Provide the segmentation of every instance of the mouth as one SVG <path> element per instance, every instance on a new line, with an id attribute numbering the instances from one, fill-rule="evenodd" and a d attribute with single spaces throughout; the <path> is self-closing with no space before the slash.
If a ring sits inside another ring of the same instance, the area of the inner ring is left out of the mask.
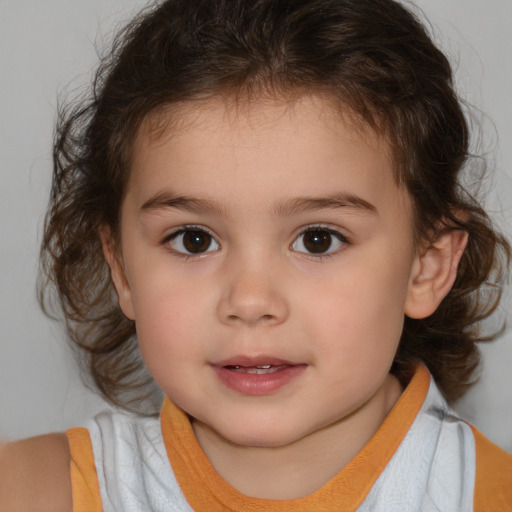
<path id="1" fill-rule="evenodd" d="M 291 365 L 277 365 L 277 366 L 268 364 L 270 365 L 245 366 L 237 365 L 227 365 L 223 367 L 228 370 L 239 373 L 252 374 L 262 375 L 274 373 L 278 371 L 283 370 Z"/>
<path id="2" fill-rule="evenodd" d="M 212 367 L 223 385 L 234 391 L 247 395 L 263 395 L 272 394 L 296 379 L 302 374 L 307 367 L 307 364 L 283 360 L 270 357 L 251 357 L 239 356 L 212 364 Z"/>

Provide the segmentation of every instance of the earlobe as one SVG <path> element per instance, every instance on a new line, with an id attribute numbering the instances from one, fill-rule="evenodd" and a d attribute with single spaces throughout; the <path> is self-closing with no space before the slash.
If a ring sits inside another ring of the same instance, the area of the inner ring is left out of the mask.
<path id="1" fill-rule="evenodd" d="M 468 241 L 468 233 L 464 231 L 446 228 L 422 254 L 418 255 L 413 267 L 405 309 L 405 313 L 408 317 L 418 319 L 425 318 L 433 314 L 441 302 L 451 289 L 456 279 L 458 266 Z"/>
<path id="2" fill-rule="evenodd" d="M 109 227 L 102 227 L 99 231 L 104 257 L 110 269 L 111 278 L 117 293 L 119 304 L 126 317 L 132 320 L 135 319 L 131 290 L 125 272 L 120 252 L 117 248 Z"/>

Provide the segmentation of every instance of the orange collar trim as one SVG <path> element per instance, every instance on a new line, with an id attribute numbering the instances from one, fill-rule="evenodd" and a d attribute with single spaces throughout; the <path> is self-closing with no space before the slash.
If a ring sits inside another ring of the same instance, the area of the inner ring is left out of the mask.
<path id="1" fill-rule="evenodd" d="M 414 376 L 402 395 L 372 438 L 354 458 L 332 479 L 321 488 L 309 496 L 292 500 L 270 500 L 248 497 L 242 494 L 225 482 L 215 471 L 197 442 L 187 415 L 166 398 L 161 411 L 161 426 L 168 457 L 177 480 L 190 506 L 197 511 L 219 512 L 244 510 L 255 512 L 272 510 L 276 512 L 290 512 L 300 510 L 306 512 L 318 512 L 324 510 L 343 510 L 348 512 L 357 510 L 392 457 L 415 419 L 426 397 L 430 383 L 430 375 L 427 369 L 421 365 L 416 368 Z"/>

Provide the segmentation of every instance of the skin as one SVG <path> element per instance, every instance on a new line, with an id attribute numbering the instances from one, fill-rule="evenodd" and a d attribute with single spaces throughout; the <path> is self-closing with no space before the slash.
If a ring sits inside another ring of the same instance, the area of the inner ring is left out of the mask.
<path id="1" fill-rule="evenodd" d="M 41 436 L 5 444 L 0 447 L 0 509 L 12 512 L 70 512 L 72 508 L 72 496 L 70 474 L 70 457 L 68 443 L 64 433 Z"/>
<path id="2" fill-rule="evenodd" d="M 419 319 L 431 314 L 451 288 L 467 238 L 464 232 L 445 230 L 431 246 L 414 247 L 410 198 L 395 182 L 389 148 L 385 141 L 355 124 L 347 111 L 343 117 L 320 97 L 304 97 L 290 104 L 263 100 L 243 105 L 217 100 L 186 106 L 145 121 L 135 142 L 133 164 L 122 207 L 120 236 L 113 237 L 105 226 L 100 233 L 123 313 L 136 321 L 139 343 L 146 365 L 163 391 L 190 416 L 197 439 L 215 469 L 229 483 L 245 495 L 273 499 L 293 499 L 315 492 L 346 465 L 370 439 L 403 391 L 389 369 L 396 351 L 405 315 Z M 0 446 L 0 502 L 7 511 L 68 511 L 72 509 L 69 448 L 64 434 L 52 434 Z M 241 357 L 259 364 L 277 359 L 296 364 L 298 369 L 286 382 L 251 394 L 229 386 L 218 376 L 228 371 L 221 364 Z M 206 242 L 199 253 L 187 254 L 184 234 L 191 224 Z M 311 237 L 332 243 L 315 247 Z"/>
<path id="3" fill-rule="evenodd" d="M 120 243 L 116 247 L 106 229 L 102 237 L 123 312 L 136 322 L 139 344 L 147 367 L 163 391 L 190 416 L 197 439 L 217 472 L 236 489 L 250 496 L 275 499 L 289 499 L 307 495 L 325 484 L 368 442 L 400 395 L 401 387 L 389 371 L 399 341 L 405 314 L 418 318 L 432 313 L 450 288 L 465 239 L 452 233 L 435 247 L 419 250 L 414 246 L 411 207 L 407 193 L 395 184 L 391 154 L 386 142 L 356 125 L 349 115 L 339 116 L 322 97 L 303 97 L 291 104 L 269 101 L 234 105 L 220 99 L 179 109 L 181 125 L 157 134 L 151 127 L 161 127 L 164 118 L 146 120 L 135 143 L 132 169 L 121 211 Z M 285 385 L 256 396 L 230 387 L 218 375 L 225 362 L 242 358 L 264 364 L 277 358 L 300 366 L 300 371 Z M 304 233 L 315 229 L 331 241 L 331 247 L 322 253 L 310 252 Z M 207 243 L 192 255 L 184 242 L 192 229 Z"/>

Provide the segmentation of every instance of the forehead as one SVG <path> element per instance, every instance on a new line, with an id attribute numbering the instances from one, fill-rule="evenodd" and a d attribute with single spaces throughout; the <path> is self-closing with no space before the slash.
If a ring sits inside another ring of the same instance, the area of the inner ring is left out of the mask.
<path id="1" fill-rule="evenodd" d="M 241 93 L 237 95 L 224 94 L 205 99 L 201 98 L 163 106 L 151 112 L 143 119 L 135 140 L 135 149 L 148 145 L 156 145 L 184 134 L 188 130 L 207 130 L 212 128 L 215 132 L 221 124 L 238 132 L 242 127 L 249 127 L 255 132 L 271 127 L 288 118 L 295 117 L 297 121 L 308 118 L 308 122 L 314 120 L 315 124 L 322 125 L 324 129 L 339 132 L 340 125 L 344 127 L 345 136 L 351 133 L 356 138 L 362 139 L 372 146 L 379 145 L 379 149 L 385 152 L 389 157 L 393 158 L 392 148 L 382 129 L 380 132 L 377 124 L 371 128 L 355 110 L 333 96 L 328 94 L 319 95 L 291 91 L 288 95 L 283 94 L 274 96 L 262 93 Z"/>
<path id="2" fill-rule="evenodd" d="M 331 190 L 338 190 L 359 196 L 364 195 L 379 203 L 380 194 L 407 202 L 407 195 L 395 184 L 393 156 L 389 143 L 385 139 L 364 126 L 352 111 L 341 108 L 333 102 L 317 96 L 304 96 L 292 101 L 279 101 L 271 98 L 245 102 L 221 98 L 182 104 L 155 113 L 145 119 L 135 140 L 128 192 L 137 195 L 140 202 L 164 189 L 177 193 L 211 198 L 249 207 L 257 200 L 268 201 L 303 196 L 325 195 Z"/>

